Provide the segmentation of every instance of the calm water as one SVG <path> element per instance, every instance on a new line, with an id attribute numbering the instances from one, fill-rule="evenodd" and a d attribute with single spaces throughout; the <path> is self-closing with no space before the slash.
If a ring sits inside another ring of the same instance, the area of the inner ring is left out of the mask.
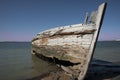
<path id="1" fill-rule="evenodd" d="M 48 63 L 41 60 L 36 57 L 31 55 L 31 46 L 30 42 L 1 42 L 0 45 L 0 80 L 24 80 L 29 79 L 33 77 L 37 76 L 44 73 L 56 68 L 56 67 L 49 64 Z M 95 53 L 94 58 L 101 59 L 106 61 L 115 62 L 120 62 L 120 42 L 98 42 L 97 47 L 95 51 Z"/>
<path id="2" fill-rule="evenodd" d="M 95 58 L 107 61 L 114 62 L 119 62 L 120 64 L 120 40 L 119 42 L 115 41 L 101 41 L 103 42 L 99 42 L 98 41 L 97 46 L 95 50 L 94 58 Z"/>

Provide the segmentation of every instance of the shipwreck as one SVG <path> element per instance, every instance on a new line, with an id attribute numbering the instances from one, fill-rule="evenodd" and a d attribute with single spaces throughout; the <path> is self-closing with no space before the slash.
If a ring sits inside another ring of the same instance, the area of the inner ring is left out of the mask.
<path id="1" fill-rule="evenodd" d="M 90 18 L 88 18 L 88 15 L 86 15 L 84 23 L 80 24 L 76 24 L 67 26 L 59 27 L 51 29 L 38 33 L 32 41 L 32 50 L 34 54 L 39 55 L 45 58 L 47 58 L 52 61 L 53 61 L 58 65 L 66 72 L 67 72 L 73 76 L 74 76 L 79 80 L 83 80 L 86 74 L 90 63 L 93 56 L 96 44 L 100 30 L 100 29 L 102 25 L 104 15 L 106 7 L 106 5 L 108 4 L 104 3 L 100 5 L 96 11 L 92 12 Z M 58 63 L 60 62 L 61 64 Z"/>

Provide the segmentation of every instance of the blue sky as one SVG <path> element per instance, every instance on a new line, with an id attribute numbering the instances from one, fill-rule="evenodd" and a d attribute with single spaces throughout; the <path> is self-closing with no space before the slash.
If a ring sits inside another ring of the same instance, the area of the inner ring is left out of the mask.
<path id="1" fill-rule="evenodd" d="M 119 11 L 120 5 L 120 1 L 118 0 L 0 0 L 0 41 L 31 41 L 34 36 L 41 31 L 59 26 L 63 26 L 68 25 L 82 23 L 84 20 L 85 14 L 87 11 L 90 15 L 91 11 L 92 11 L 96 10 L 101 3 L 105 2 L 109 3 L 108 4 L 106 11 L 106 12 L 101 30 L 99 38 L 99 40 L 109 40 L 120 39 L 120 9 Z"/>

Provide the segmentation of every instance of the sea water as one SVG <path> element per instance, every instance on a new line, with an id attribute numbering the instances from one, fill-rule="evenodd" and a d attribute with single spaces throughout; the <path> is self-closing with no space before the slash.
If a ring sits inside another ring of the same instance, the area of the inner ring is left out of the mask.
<path id="1" fill-rule="evenodd" d="M 0 42 L 0 80 L 25 80 L 30 79 L 34 77 L 42 74 L 52 70 L 53 69 L 57 68 L 56 67 L 36 57 L 31 54 L 31 43 L 29 42 Z M 110 41 L 101 41 L 99 42 L 98 42 L 96 47 L 95 52 L 93 57 L 97 59 L 104 60 L 110 62 L 120 62 L 120 42 Z"/>
<path id="2" fill-rule="evenodd" d="M 17 43 L 19 42 L 1 42 L 0 45 L 0 80 L 21 80 L 30 76 L 31 76 L 31 70 L 30 70 L 32 66 L 31 63 L 32 65 L 30 50 L 30 43 L 22 42 Z"/>
<path id="3" fill-rule="evenodd" d="M 115 62 L 120 63 L 120 41 L 101 41 L 99 42 L 98 42 L 95 50 L 94 57 L 95 58 L 102 60 L 104 60 L 110 62 Z"/>

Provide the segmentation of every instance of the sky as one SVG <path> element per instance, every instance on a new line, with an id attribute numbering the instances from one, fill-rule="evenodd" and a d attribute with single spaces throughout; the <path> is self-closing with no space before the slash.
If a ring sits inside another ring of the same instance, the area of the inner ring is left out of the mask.
<path id="1" fill-rule="evenodd" d="M 87 12 L 88 12 L 90 16 L 91 12 L 97 10 L 98 6 L 104 2 L 107 2 L 107 7 L 103 23 L 101 29 L 99 37 L 99 40 L 111 40 L 120 39 L 120 9 L 119 11 L 120 5 L 120 0 L 0 0 L 0 41 L 31 41 L 36 34 L 42 31 L 52 28 L 60 26 L 64 26 L 69 25 L 83 23 L 84 21 L 86 11 Z"/>

